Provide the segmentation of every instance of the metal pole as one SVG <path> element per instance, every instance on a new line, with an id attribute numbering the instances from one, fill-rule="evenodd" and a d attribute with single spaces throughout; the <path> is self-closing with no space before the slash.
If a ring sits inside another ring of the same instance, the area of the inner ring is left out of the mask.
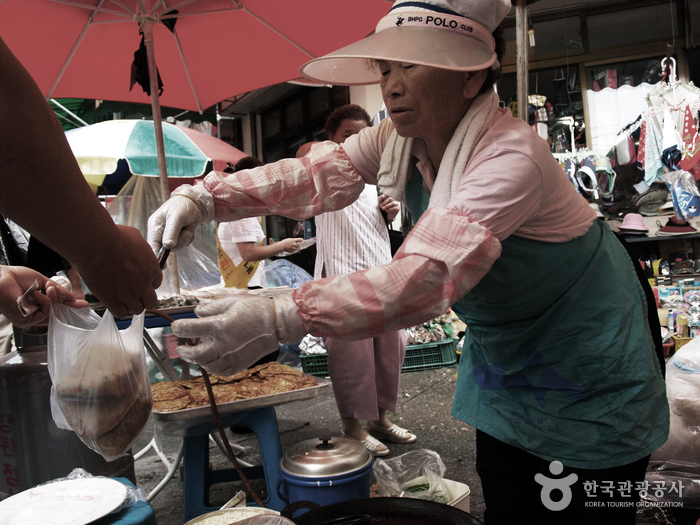
<path id="1" fill-rule="evenodd" d="M 69 115 L 74 118 L 80 123 L 84 126 L 89 126 L 89 124 L 76 115 L 54 99 L 50 99 L 50 102 L 54 104 L 58 107 L 64 111 Z"/>
<path id="2" fill-rule="evenodd" d="M 517 0 L 516 7 L 516 38 L 517 60 L 517 93 L 518 117 L 528 122 L 528 55 L 529 51 L 527 30 L 528 32 L 527 15 L 528 8 L 526 4 L 526 0 Z"/>
<path id="3" fill-rule="evenodd" d="M 165 156 L 161 109 L 159 101 L 158 82 L 158 76 L 155 56 L 153 26 L 157 19 L 153 16 L 142 15 L 138 21 L 144 33 L 144 41 L 147 53 L 153 117 L 159 174 L 160 190 L 162 202 L 166 202 L 170 196 L 167 174 L 166 158 Z M 171 256 L 167 266 L 173 293 L 180 294 L 180 287 L 176 257 Z"/>
<path id="4" fill-rule="evenodd" d="M 161 109 L 159 101 L 158 84 L 157 80 L 158 76 L 155 56 L 153 30 L 153 26 L 156 21 L 154 17 L 146 16 L 142 16 L 139 22 L 144 34 L 144 41 L 147 52 L 152 108 L 155 134 L 161 197 L 163 202 L 167 201 L 170 196 L 167 175 L 166 157 L 165 157 Z"/>

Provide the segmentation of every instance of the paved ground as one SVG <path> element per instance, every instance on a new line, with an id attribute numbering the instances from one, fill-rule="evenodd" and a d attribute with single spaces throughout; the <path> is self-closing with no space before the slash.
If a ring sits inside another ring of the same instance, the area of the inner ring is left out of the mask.
<path id="1" fill-rule="evenodd" d="M 393 420 L 398 424 L 414 431 L 420 439 L 413 445 L 388 444 L 391 450 L 390 458 L 420 447 L 436 451 L 447 466 L 446 477 L 467 484 L 470 488 L 471 513 L 479 519 L 483 519 L 483 504 L 479 480 L 475 470 L 475 430 L 450 416 L 451 404 L 458 368 L 429 370 L 403 373 L 398 411 Z M 290 403 L 276 408 L 278 423 L 283 452 L 298 442 L 328 434 L 340 436 L 340 422 L 332 392 L 308 400 Z M 183 525 L 183 499 L 181 478 L 178 473 L 151 502 L 159 525 Z M 153 451 L 149 451 L 136 461 L 137 485 L 148 493 L 156 486 L 166 473 L 165 466 Z M 230 441 L 248 448 L 241 458 L 252 464 L 259 464 L 260 458 L 256 451 L 256 441 L 253 434 L 233 434 Z M 222 505 L 241 488 L 240 484 L 227 483 L 214 486 L 211 494 L 211 505 Z M 161 449 L 172 462 L 180 441 L 170 436 L 159 436 Z M 211 450 L 213 468 L 231 468 L 228 461 L 214 445 Z M 149 442 L 153 433 L 149 430 L 143 434 L 133 449 L 138 451 Z M 256 491 L 265 489 L 259 482 L 253 482 Z"/>
<path id="2" fill-rule="evenodd" d="M 471 513 L 478 519 L 483 519 L 484 507 L 480 483 L 475 467 L 475 429 L 451 417 L 450 413 L 457 372 L 457 367 L 424 371 L 403 373 L 398 411 L 393 420 L 400 425 L 412 429 L 420 439 L 413 445 L 388 444 L 392 452 L 387 459 L 420 447 L 436 451 L 447 466 L 446 477 L 467 484 L 470 488 Z M 276 410 L 283 453 L 298 442 L 330 434 L 340 436 L 340 422 L 332 392 L 311 399 L 278 406 Z M 159 525 L 182 525 L 184 520 L 182 482 L 179 472 L 151 502 Z M 166 474 L 166 467 L 151 449 L 137 460 L 135 465 L 137 486 L 149 494 Z M 700 510 L 689 509 L 663 514 L 656 508 L 637 515 L 637 525 L 659 524 L 694 525 L 700 516 Z M 254 465 L 261 464 L 254 433 L 230 434 L 231 442 L 246 447 L 246 453 L 240 458 Z M 212 506 L 225 504 L 236 492 L 244 488 L 240 482 L 214 485 L 210 494 Z M 179 439 L 171 436 L 157 436 L 161 449 L 172 462 L 179 445 Z M 213 444 L 210 450 L 214 469 L 231 468 L 230 462 Z M 151 423 L 134 447 L 134 451 L 140 451 L 151 439 L 153 426 Z M 264 482 L 253 480 L 253 487 L 266 499 Z"/>

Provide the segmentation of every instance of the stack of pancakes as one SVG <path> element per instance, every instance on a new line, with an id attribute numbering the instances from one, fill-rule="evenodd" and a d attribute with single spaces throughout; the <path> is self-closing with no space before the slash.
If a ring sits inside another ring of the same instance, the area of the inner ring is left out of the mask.
<path id="1" fill-rule="evenodd" d="M 217 405 L 238 400 L 286 392 L 316 386 L 314 378 L 290 367 L 274 362 L 256 366 L 238 373 L 232 376 L 224 377 L 213 375 L 209 376 L 215 400 Z M 206 406 L 210 404 L 204 380 L 202 376 L 192 379 L 174 382 L 170 381 L 160 382 L 151 384 L 154 410 L 158 412 L 171 412 L 184 409 Z"/>

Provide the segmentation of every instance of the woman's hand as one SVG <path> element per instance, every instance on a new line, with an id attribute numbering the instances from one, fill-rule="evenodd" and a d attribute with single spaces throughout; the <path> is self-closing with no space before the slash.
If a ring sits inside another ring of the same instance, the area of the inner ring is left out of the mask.
<path id="1" fill-rule="evenodd" d="M 27 328 L 45 320 L 48 316 L 51 302 L 58 303 L 73 307 L 80 308 L 89 306 L 88 301 L 76 299 L 72 293 L 40 273 L 29 268 L 17 266 L 0 266 L 0 313 L 6 316 L 11 323 L 20 328 Z M 36 287 L 27 296 L 27 304 L 32 311 L 26 317 L 20 310 L 17 300 L 36 284 Z"/>
<path id="2" fill-rule="evenodd" d="M 249 367 L 262 357 L 278 349 L 280 344 L 291 344 L 300 342 L 306 333 L 296 305 L 291 294 L 278 296 L 273 299 L 255 296 L 237 295 L 200 305 L 195 308 L 196 318 L 175 320 L 172 324 L 173 333 L 183 339 L 201 339 L 201 344 L 194 346 L 179 346 L 177 352 L 186 361 L 196 363 L 211 373 L 224 376 L 234 374 Z"/>
<path id="3" fill-rule="evenodd" d="M 384 194 L 379 196 L 379 206 L 387 215 L 388 222 L 392 222 L 398 214 L 400 210 L 400 206 L 399 202 L 392 198 Z"/>

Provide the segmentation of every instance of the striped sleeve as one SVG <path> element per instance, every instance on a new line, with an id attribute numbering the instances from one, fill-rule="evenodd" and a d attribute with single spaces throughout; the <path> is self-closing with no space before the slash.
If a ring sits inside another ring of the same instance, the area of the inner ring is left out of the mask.
<path id="1" fill-rule="evenodd" d="M 224 222 L 249 217 L 276 214 L 298 220 L 302 220 L 321 213 L 341 209 L 355 201 L 364 188 L 364 181 L 340 146 L 329 141 L 314 147 L 309 155 L 300 159 L 285 159 L 259 167 L 228 174 L 212 172 L 200 182 L 213 196 L 215 207 L 215 221 Z"/>
<path id="2" fill-rule="evenodd" d="M 295 300 L 306 331 L 317 336 L 334 336 L 341 339 L 356 340 L 419 324 L 444 313 L 453 304 L 476 285 L 489 270 L 502 251 L 500 242 L 486 229 L 465 216 L 446 208 L 431 208 L 424 214 L 408 236 L 391 263 L 359 272 L 305 283 L 295 293 Z"/>

